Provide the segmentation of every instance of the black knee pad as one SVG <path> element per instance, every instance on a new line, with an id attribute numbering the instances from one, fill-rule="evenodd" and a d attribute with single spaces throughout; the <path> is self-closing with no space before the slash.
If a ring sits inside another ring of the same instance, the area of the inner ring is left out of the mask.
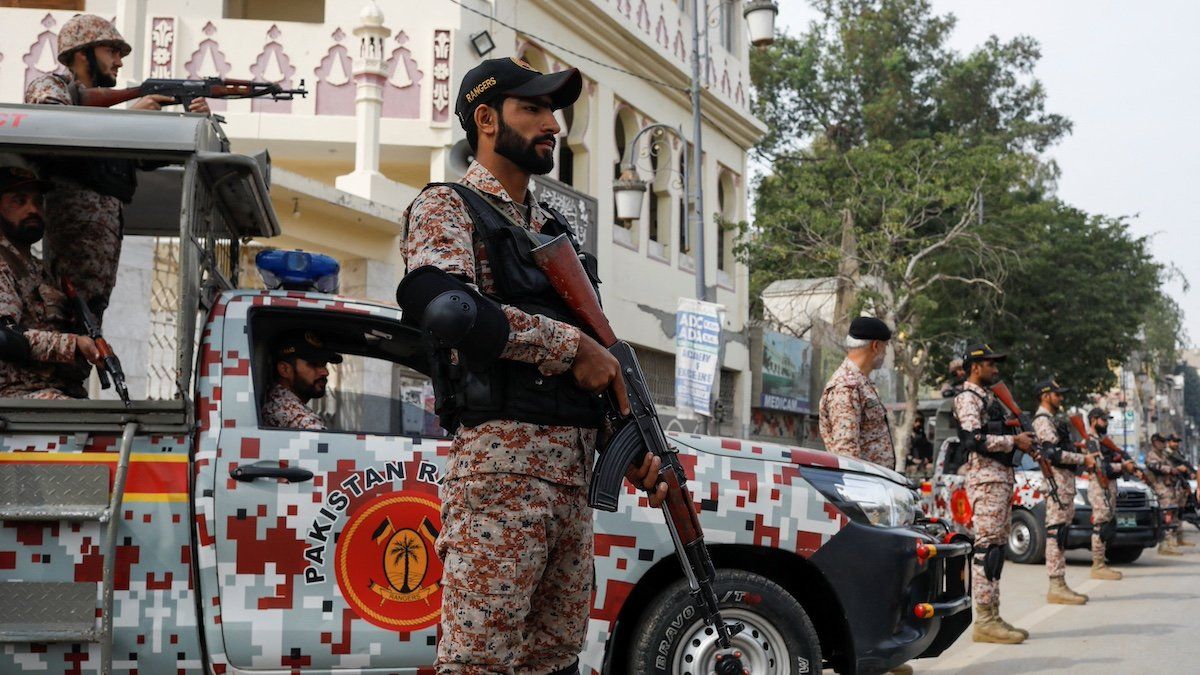
<path id="1" fill-rule="evenodd" d="M 1102 523 L 1098 533 L 1102 542 L 1103 542 L 1107 545 L 1112 543 L 1115 539 L 1117 531 L 1117 525 L 1115 519 Z"/>
<path id="2" fill-rule="evenodd" d="M 549 675 L 579 675 L 580 672 L 578 659 L 569 666 L 551 672 Z"/>
<path id="3" fill-rule="evenodd" d="M 1052 538 L 1057 544 L 1061 552 L 1066 550 L 1069 531 L 1066 523 L 1051 525 L 1046 528 L 1048 538 Z"/>
<path id="4" fill-rule="evenodd" d="M 977 547 L 974 552 L 974 560 L 975 564 L 979 564 L 983 569 L 985 577 L 988 581 L 997 581 L 1000 579 L 1005 560 L 1005 546 L 1001 544 L 984 547 Z"/>

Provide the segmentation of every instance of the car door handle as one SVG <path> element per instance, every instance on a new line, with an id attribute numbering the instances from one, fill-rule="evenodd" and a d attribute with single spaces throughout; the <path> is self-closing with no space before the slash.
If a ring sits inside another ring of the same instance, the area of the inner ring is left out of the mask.
<path id="1" fill-rule="evenodd" d="M 230 470 L 230 476 L 239 481 L 247 482 L 262 478 L 282 479 L 290 483 L 306 482 L 313 478 L 313 472 L 298 467 L 290 466 L 286 467 L 268 464 L 255 464 L 251 465 L 239 466 Z"/>

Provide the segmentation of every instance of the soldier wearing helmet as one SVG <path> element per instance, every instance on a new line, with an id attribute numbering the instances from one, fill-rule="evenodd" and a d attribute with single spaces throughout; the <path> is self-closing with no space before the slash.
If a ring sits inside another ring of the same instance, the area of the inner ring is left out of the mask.
<path id="1" fill-rule="evenodd" d="M 101 321 L 115 283 L 121 247 L 122 227 L 121 203 L 130 203 L 136 186 L 135 163 L 129 160 L 110 159 L 58 158 L 43 162 L 42 171 L 54 184 L 46 199 L 46 234 L 43 246 L 44 258 L 56 276 L 69 274 L 94 313 Z M 110 21 L 95 15 L 85 14 L 73 17 L 62 28 L 58 37 L 58 60 L 68 70 L 44 75 L 32 81 L 25 91 L 25 103 L 71 105 L 76 102 L 72 94 L 80 87 L 111 87 L 116 85 L 119 71 L 132 49 Z M 150 95 L 136 100 L 131 107 L 142 110 L 157 110 L 174 100 L 168 96 Z M 207 113 L 209 109 L 204 99 L 196 99 L 189 108 L 190 112 Z"/>

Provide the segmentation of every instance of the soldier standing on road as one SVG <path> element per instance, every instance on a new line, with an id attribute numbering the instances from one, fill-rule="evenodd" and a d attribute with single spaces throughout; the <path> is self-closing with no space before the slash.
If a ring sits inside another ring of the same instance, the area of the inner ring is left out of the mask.
<path id="1" fill-rule="evenodd" d="M 320 416 L 306 405 L 311 399 L 325 397 L 329 373 L 328 364 L 340 364 L 344 359 L 337 352 L 327 349 L 319 336 L 312 331 L 298 331 L 283 337 L 274 348 L 275 362 L 275 383 L 268 392 L 261 410 L 262 425 L 269 427 L 291 429 L 324 430 L 326 426 Z"/>
<path id="2" fill-rule="evenodd" d="M 451 339 L 433 324 L 442 318 L 436 298 L 453 293 L 457 313 L 465 297 L 476 307 L 474 323 L 458 332 L 433 376 L 441 423 L 454 436 L 441 489 L 443 526 L 436 547 L 444 565 L 441 631 L 436 667 L 438 673 L 576 673 L 585 636 L 592 577 L 592 515 L 586 495 L 604 409 L 595 393 L 613 389 L 623 414 L 629 414 L 617 360 L 582 329 L 539 269 L 526 257 L 533 238 L 570 232 L 567 223 L 533 200 L 528 187 L 532 175 L 551 171 L 559 128 L 553 112 L 574 104 L 583 82 L 577 68 L 544 75 L 516 58 L 488 59 L 468 72 L 461 83 L 455 111 L 476 157 L 457 188 L 444 184 L 427 187 L 409 207 L 402 222 L 407 273 L 396 294 L 406 317 L 440 339 Z M 654 490 L 649 505 L 658 507 L 666 495 L 666 484 L 657 485 L 660 460 L 647 453 L 644 463 L 625 474 L 636 485 Z"/>
<path id="3" fill-rule="evenodd" d="M 953 409 L 961 445 L 970 454 L 966 464 L 967 492 L 971 506 L 975 539 L 972 566 L 972 593 L 975 603 L 974 641 L 1007 644 L 1020 643 L 1028 637 L 1028 632 L 1008 624 L 999 616 L 1000 596 L 999 583 L 1005 559 L 1005 550 L 1011 525 L 1011 508 L 1014 485 L 1013 456 L 1015 447 L 1027 452 L 1034 448 L 1031 433 L 1007 434 L 1003 425 L 1004 411 L 988 387 L 997 381 L 999 373 L 998 362 L 1007 358 L 985 343 L 969 347 L 963 359 L 968 375 L 961 392 L 954 399 Z"/>
<path id="4" fill-rule="evenodd" d="M 131 202 L 136 186 L 135 164 L 132 160 L 65 158 L 46 160 L 44 170 L 55 186 L 46 198 L 46 218 L 48 225 L 43 246 L 45 259 L 56 276 L 68 275 L 97 318 L 102 321 L 116 280 L 122 237 L 122 204 Z M 25 103 L 67 105 L 76 104 L 72 92 L 78 87 L 114 87 L 123 58 L 130 54 L 131 48 L 110 21 L 95 15 L 76 15 L 64 24 L 58 36 L 58 61 L 69 70 L 67 74 L 51 73 L 34 79 L 25 90 Z M 175 99 L 167 96 L 149 95 L 136 100 L 131 107 L 142 110 L 158 110 Z M 190 112 L 207 113 L 209 109 L 204 99 L 196 99 L 189 107 Z"/>
<path id="5" fill-rule="evenodd" d="M 1159 546 L 1158 551 L 1161 555 L 1176 556 L 1183 554 L 1174 543 L 1180 523 L 1178 479 L 1180 467 L 1176 467 L 1166 456 L 1166 440 L 1158 432 L 1151 436 L 1152 448 L 1147 452 L 1145 463 L 1151 485 L 1157 495 L 1165 532 Z"/>
<path id="6" fill-rule="evenodd" d="M 1191 496 L 1191 488 L 1188 480 L 1189 476 L 1186 467 L 1177 463 L 1176 470 L 1180 474 L 1178 478 L 1176 503 L 1179 507 L 1181 515 L 1180 519 L 1182 522 L 1182 512 L 1187 506 Z M 1168 449 L 1166 454 L 1182 459 L 1181 438 L 1173 433 L 1167 439 Z M 1175 531 L 1175 546 L 1185 548 L 1195 548 L 1195 544 L 1185 540 L 1183 536 L 1184 529 L 1181 522 L 1179 527 Z"/>
<path id="7" fill-rule="evenodd" d="M 84 396 L 80 380 L 72 375 L 80 371 L 72 367 L 80 356 L 93 364 L 101 364 L 102 360 L 93 341 L 88 337 L 71 333 L 66 298 L 53 277 L 30 252 L 30 247 L 42 238 L 45 227 L 42 212 L 42 201 L 49 184 L 24 167 L 0 167 L 0 253 L 0 396 L 40 399 L 67 399 Z"/>
<path id="8" fill-rule="evenodd" d="M 1033 426 L 1040 453 L 1051 462 L 1053 474 L 1058 488 L 1057 494 L 1047 494 L 1045 519 L 1046 541 L 1046 566 L 1049 579 L 1047 602 L 1053 604 L 1085 604 L 1089 598 L 1070 589 L 1065 580 L 1066 567 L 1064 554 L 1070 525 L 1075 513 L 1074 500 L 1076 493 L 1075 471 L 1081 465 L 1091 468 L 1095 466 L 1095 457 L 1075 451 L 1066 420 L 1059 416 L 1063 402 L 1063 394 L 1069 392 L 1069 388 L 1060 386 L 1052 379 L 1036 384 L 1040 405 L 1033 418 Z"/>
<path id="9" fill-rule="evenodd" d="M 873 462 L 891 469 L 896 469 L 896 458 L 886 409 L 869 377 L 870 373 L 883 365 L 892 331 L 881 320 L 869 317 L 858 317 L 852 321 L 844 344 L 848 355 L 831 377 L 822 394 L 819 404 L 819 431 L 828 452 Z"/>
<path id="10" fill-rule="evenodd" d="M 1107 580 L 1121 580 L 1122 573 L 1108 566 L 1106 560 L 1107 547 L 1115 540 L 1117 526 L 1115 509 L 1118 492 L 1117 480 L 1124 471 L 1132 471 L 1136 468 L 1131 461 L 1122 462 L 1098 442 L 1106 436 L 1110 415 L 1103 409 L 1097 407 L 1091 409 L 1088 414 L 1091 436 L 1088 440 L 1090 451 L 1101 458 L 1092 469 L 1087 491 L 1092 511 L 1092 528 L 1091 543 L 1092 561 L 1091 578 Z M 1097 476 L 1102 470 L 1109 481 L 1108 489 L 1102 487 Z"/>

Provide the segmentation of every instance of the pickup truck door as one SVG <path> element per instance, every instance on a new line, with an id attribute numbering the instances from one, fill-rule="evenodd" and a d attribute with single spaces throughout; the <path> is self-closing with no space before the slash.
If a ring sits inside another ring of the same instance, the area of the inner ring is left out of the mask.
<path id="1" fill-rule="evenodd" d="M 256 377 L 250 362 L 260 357 L 246 354 L 247 325 L 231 309 L 226 313 L 221 383 L 223 393 L 213 501 L 219 598 L 219 617 L 226 661 L 237 669 L 318 673 L 377 668 L 397 672 L 433 664 L 441 597 L 441 565 L 432 546 L 440 528 L 438 485 L 443 460 L 437 440 L 357 431 L 311 431 L 260 427 L 257 406 L 270 377 Z M 324 310 L 321 321 L 345 322 L 359 319 Z M 343 367 L 360 367 L 371 358 L 350 356 Z M 339 405 L 351 405 L 344 396 Z"/>

